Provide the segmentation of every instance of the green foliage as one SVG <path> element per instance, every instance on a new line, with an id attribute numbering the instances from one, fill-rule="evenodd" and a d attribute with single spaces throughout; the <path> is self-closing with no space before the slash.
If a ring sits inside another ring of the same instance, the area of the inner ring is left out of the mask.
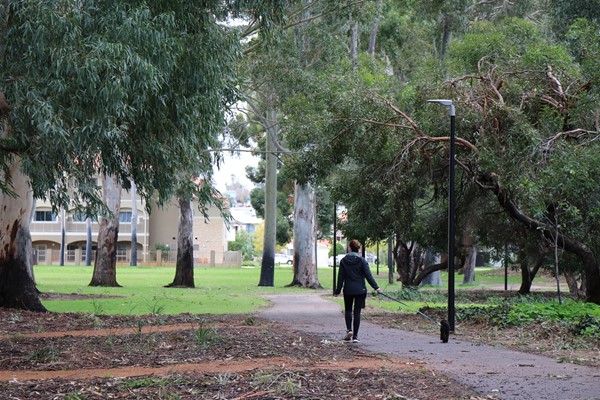
<path id="1" fill-rule="evenodd" d="M 86 400 L 86 398 L 83 394 L 76 392 L 72 392 L 65 394 L 64 399 L 67 400 Z"/>
<path id="2" fill-rule="evenodd" d="M 495 23 L 487 21 L 478 21 L 473 23 L 467 33 L 459 40 L 452 42 L 450 54 L 452 72 L 458 75 L 475 73 L 479 62 L 483 59 L 497 68 L 516 70 L 515 69 L 535 68 L 542 69 L 549 65 L 559 69 L 569 68 L 570 57 L 566 49 L 548 42 L 542 36 L 539 27 L 532 22 L 516 18 L 511 18 Z"/>
<path id="3" fill-rule="evenodd" d="M 346 253 L 346 250 L 343 244 L 337 241 L 336 242 L 336 255 L 342 255 Z M 334 250 L 333 246 L 329 248 L 328 257 L 334 256 L 333 255 L 333 250 Z"/>
<path id="4" fill-rule="evenodd" d="M 213 327 L 206 327 L 201 324 L 197 329 L 193 329 L 193 332 L 195 343 L 199 348 L 204 349 L 209 348 L 220 340 L 218 333 Z"/>
<path id="5" fill-rule="evenodd" d="M 42 347 L 30 353 L 28 357 L 29 359 L 38 363 L 48 363 L 58 361 L 60 355 L 60 351 L 53 347 Z"/>
<path id="6" fill-rule="evenodd" d="M 154 248 L 150 253 L 150 254 L 155 261 L 158 253 L 156 252 L 160 251 L 161 253 L 161 257 L 162 261 L 168 260 L 170 249 L 169 245 L 161 243 L 154 243 Z"/>
<path id="7" fill-rule="evenodd" d="M 585 314 L 576 319 L 573 324 L 572 328 L 572 332 L 576 335 L 593 338 L 600 339 L 600 316 L 596 315 L 594 316 L 587 314 Z"/>
<path id="8" fill-rule="evenodd" d="M 423 291 L 413 287 L 404 287 L 401 291 L 397 293 L 397 298 L 401 300 L 411 301 L 430 302 L 434 303 L 437 302 L 443 302 L 447 299 L 447 295 L 439 291 Z"/>
<path id="9" fill-rule="evenodd" d="M 277 194 L 277 215 L 276 238 L 276 244 L 283 245 L 290 242 L 292 238 L 293 218 L 293 204 L 290 200 L 290 195 L 284 191 L 279 190 Z M 263 188 L 255 188 L 250 192 L 251 204 L 256 211 L 258 217 L 264 218 L 265 192 Z"/>
<path id="10" fill-rule="evenodd" d="M 249 261 L 253 260 L 254 252 L 253 235 L 248 234 L 245 230 L 241 229 L 236 233 L 235 241 L 228 242 L 228 251 L 241 251 L 243 256 L 243 261 Z"/>
<path id="11" fill-rule="evenodd" d="M 551 19 L 551 24 L 554 34 L 560 38 L 579 17 L 591 21 L 600 22 L 600 9 L 596 0 L 549 0 L 548 9 Z"/>
<path id="12" fill-rule="evenodd" d="M 584 73 L 594 85 L 591 89 L 597 94 L 600 83 L 600 35 L 599 30 L 600 20 L 594 22 L 583 19 L 577 19 L 570 28 L 565 38 L 573 55 L 580 64 Z"/>
<path id="13" fill-rule="evenodd" d="M 486 307 L 477 306 L 461 307 L 457 310 L 457 320 L 462 321 L 468 320 L 485 322 L 502 328 L 512 326 L 520 326 L 543 323 L 549 321 L 569 326 L 573 334 L 591 337 L 600 337 L 600 306 L 590 303 L 569 301 L 562 304 L 542 297 L 528 296 L 504 301 L 499 304 Z"/>
<path id="14" fill-rule="evenodd" d="M 127 190 L 131 180 L 135 181 L 140 195 L 145 200 L 155 199 L 162 203 L 191 178 L 202 177 L 205 182 L 211 182 L 213 156 L 209 149 L 217 147 L 226 111 L 237 99 L 237 63 L 241 56 L 241 43 L 238 29 L 222 23 L 219 19 L 229 17 L 233 8 L 237 14 L 248 12 L 262 22 L 262 33 L 271 30 L 276 22 L 281 22 L 283 2 L 275 0 L 267 3 L 252 1 L 221 2 L 213 0 L 201 3 L 181 1 L 38 1 L 11 0 L 3 2 L 0 32 L 0 80 L 11 108 L 12 135 L 4 140 L 0 160 L 5 166 L 15 154 L 22 158 L 22 168 L 31 178 L 34 197 L 49 197 L 54 207 L 68 207 L 72 202 L 92 215 L 104 206 L 92 176 L 103 174 L 115 176 Z M 206 184 L 206 191 L 198 193 L 201 206 L 214 201 L 214 188 Z M 69 186 L 75 184 L 77 196 L 70 195 Z"/>
<path id="15" fill-rule="evenodd" d="M 516 304 L 508 315 L 507 323 L 515 325 L 528 322 L 538 322 L 548 320 L 566 321 L 570 322 L 575 319 L 578 319 L 584 316 L 588 316 L 597 318 L 600 317 L 600 306 L 590 303 L 568 302 L 561 304 L 554 302 L 548 302 L 546 303 L 524 303 Z"/>

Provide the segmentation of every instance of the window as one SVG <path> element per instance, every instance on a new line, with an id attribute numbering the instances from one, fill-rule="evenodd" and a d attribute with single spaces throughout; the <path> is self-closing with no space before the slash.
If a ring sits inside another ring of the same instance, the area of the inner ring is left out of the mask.
<path id="1" fill-rule="evenodd" d="M 122 223 L 131 223 L 132 217 L 132 213 L 131 211 L 127 211 L 125 212 L 120 212 L 119 218 L 119 222 Z"/>
<path id="2" fill-rule="evenodd" d="M 118 262 L 124 262 L 128 261 L 127 256 L 127 247 L 125 243 L 118 243 L 117 246 L 117 252 L 116 257 Z"/>
<path id="3" fill-rule="evenodd" d="M 39 222 L 53 222 L 57 220 L 57 216 L 51 211 L 35 211 L 34 221 Z"/>

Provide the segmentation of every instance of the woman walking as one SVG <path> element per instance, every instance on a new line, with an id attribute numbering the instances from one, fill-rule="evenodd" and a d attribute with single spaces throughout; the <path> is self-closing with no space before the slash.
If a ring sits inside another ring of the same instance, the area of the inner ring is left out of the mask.
<path id="1" fill-rule="evenodd" d="M 361 310 L 365 308 L 367 292 L 365 279 L 371 287 L 379 293 L 383 292 L 379 287 L 372 275 L 367 261 L 358 254 L 361 246 L 358 240 L 351 240 L 349 243 L 350 252 L 344 256 L 340 262 L 340 267 L 338 275 L 337 286 L 334 292 L 336 296 L 340 294 L 343 288 L 345 314 L 346 332 L 344 341 L 357 343 L 359 342 L 358 335 L 360 324 Z"/>

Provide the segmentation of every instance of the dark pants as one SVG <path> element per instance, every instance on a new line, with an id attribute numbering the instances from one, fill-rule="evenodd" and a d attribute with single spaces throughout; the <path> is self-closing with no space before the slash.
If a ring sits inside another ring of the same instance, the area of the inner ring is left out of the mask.
<path id="1" fill-rule="evenodd" d="M 365 307 L 366 297 L 366 293 L 359 295 L 352 295 L 344 294 L 345 317 L 346 327 L 348 331 L 352 331 L 354 337 L 357 337 L 360 325 L 360 321 L 361 311 Z"/>

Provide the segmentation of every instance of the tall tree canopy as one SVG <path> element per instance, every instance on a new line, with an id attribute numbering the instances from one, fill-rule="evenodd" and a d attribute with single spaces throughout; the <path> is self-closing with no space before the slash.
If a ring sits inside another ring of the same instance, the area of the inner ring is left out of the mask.
<path id="1" fill-rule="evenodd" d="M 587 300 L 600 302 L 595 222 L 597 175 L 595 169 L 598 104 L 596 45 L 599 30 L 593 20 L 579 20 L 563 38 L 571 41 L 569 48 L 547 36 L 541 24 L 512 16 L 533 13 L 537 4 L 529 3 L 527 7 L 506 9 L 499 15 L 476 11 L 489 18 L 472 22 L 450 40 L 443 62 L 426 54 L 412 65 L 398 57 L 390 70 L 384 56 L 394 50 L 399 54 L 423 54 L 422 44 L 435 35 L 435 30 L 410 30 L 416 40 L 408 42 L 380 40 L 384 55 L 378 59 L 360 60 L 356 75 L 347 73 L 342 62 L 330 63 L 328 90 L 322 90 L 322 81 L 311 82 L 305 74 L 298 86 L 303 88 L 285 104 L 287 128 L 310 150 L 294 155 L 293 169 L 306 179 L 328 178 L 335 194 L 348 208 L 347 232 L 377 239 L 392 233 L 403 243 L 416 242 L 441 250 L 446 239 L 448 121 L 446 112 L 426 104 L 428 98 L 452 98 L 457 108 L 458 156 L 457 194 L 458 198 L 458 226 L 481 232 L 493 216 L 501 214 L 510 217 L 508 228 L 520 233 L 522 227 L 529 231 L 528 235 L 512 235 L 516 245 L 527 246 L 519 238 L 546 246 L 557 245 L 578 257 L 566 259 L 581 272 Z M 405 31 L 422 17 L 413 10 L 392 14 L 395 20 L 381 20 L 382 31 L 390 35 Z M 500 246 L 505 244 L 506 235 L 488 236 L 486 245 Z M 476 12 L 468 3 L 456 2 L 466 12 Z M 498 227 L 508 221 L 497 218 Z"/>
<path id="2" fill-rule="evenodd" d="M 4 205 L 12 212 L 2 214 L 2 227 L 11 226 L 16 235 L 2 234 L 3 249 L 0 255 L 0 305 L 43 310 L 25 272 L 30 268 L 28 221 L 21 215 L 29 215 L 31 201 L 27 199 L 31 190 L 34 197 L 49 197 L 55 208 L 84 208 L 88 214 L 95 214 L 104 207 L 94 177 L 100 174 L 114 177 L 127 190 L 131 181 L 136 183 L 139 195 L 146 200 L 156 195 L 160 203 L 169 198 L 178 186 L 178 173 L 206 159 L 204 173 L 210 174 L 211 157 L 208 152 L 223 122 L 225 109 L 236 100 L 236 62 L 241 55 L 240 30 L 222 23 L 226 18 L 243 14 L 253 22 L 252 29 L 268 27 L 281 18 L 281 1 L 147 1 L 69 0 L 41 1 L 1 0 L 0 5 L 0 90 L 2 94 L 2 133 L 0 157 L 4 172 L 1 184 Z M 68 188 L 74 186 L 76 196 L 69 196 Z"/>

